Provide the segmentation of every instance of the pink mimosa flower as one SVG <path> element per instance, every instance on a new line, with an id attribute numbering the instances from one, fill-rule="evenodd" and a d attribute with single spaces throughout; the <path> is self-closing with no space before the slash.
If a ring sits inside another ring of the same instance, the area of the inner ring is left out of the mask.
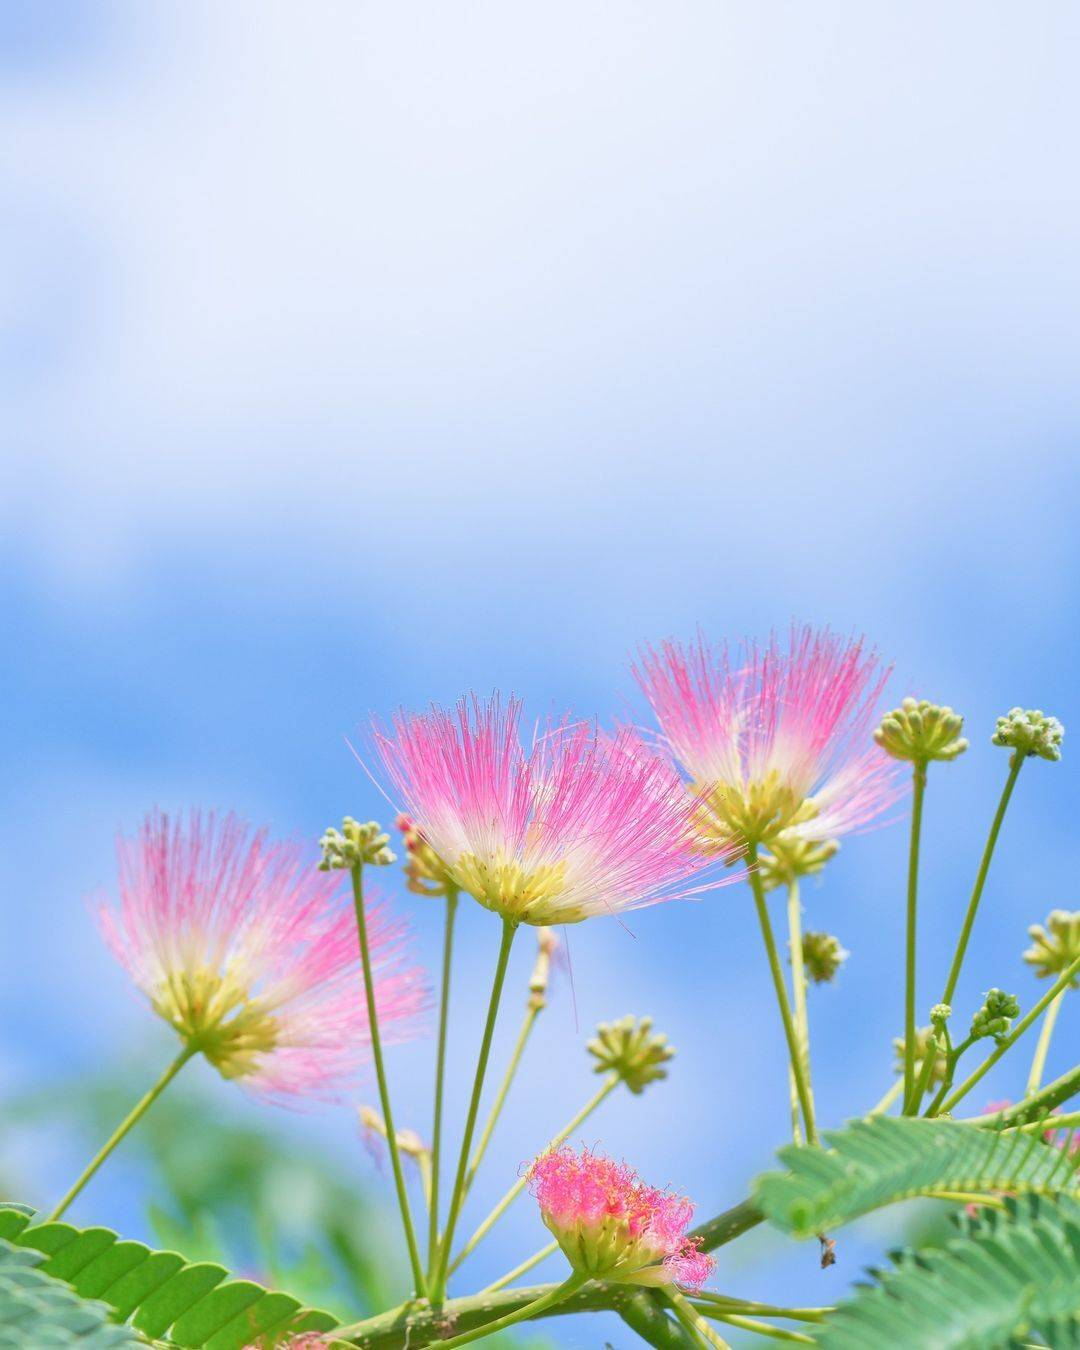
<path id="1" fill-rule="evenodd" d="M 696 1289 L 707 1279 L 716 1262 L 686 1233 L 695 1207 L 685 1198 L 645 1184 L 630 1167 L 584 1149 L 579 1153 L 567 1146 L 541 1155 L 532 1165 L 527 1175 L 544 1222 L 576 1271 L 608 1280 L 645 1285 L 677 1284 Z"/>
<path id="2" fill-rule="evenodd" d="M 682 885 L 707 863 L 696 843 L 695 804 L 689 800 L 677 773 L 628 730 L 607 738 L 585 723 L 564 722 L 539 737 L 527 751 L 520 737 L 521 704 L 512 698 L 504 705 L 497 696 L 486 703 L 462 699 L 453 714 L 435 707 L 423 715 L 398 714 L 391 733 L 375 730 L 379 753 L 424 842 L 437 854 L 452 882 L 507 919 L 538 925 L 570 923 L 704 890 Z"/>
<path id="3" fill-rule="evenodd" d="M 702 831 L 711 846 L 743 854 L 748 846 L 772 843 L 784 830 L 803 840 L 827 840 L 867 824 L 904 792 L 896 762 L 871 742 L 870 731 L 876 705 L 889 673 L 860 641 L 846 641 L 829 632 L 793 628 L 785 650 L 774 636 L 764 648 L 748 641 L 734 653 L 726 645 L 714 650 L 701 635 L 691 646 L 666 641 L 659 650 L 645 648 L 635 674 L 658 719 L 664 743 L 708 808 L 702 812 Z"/>
<path id="4" fill-rule="evenodd" d="M 272 842 L 233 815 L 221 819 L 192 813 L 186 824 L 158 813 L 148 816 L 136 838 L 118 840 L 120 902 L 118 908 L 103 906 L 99 917 L 105 940 L 160 1016 L 170 1023 L 187 1046 L 204 1054 L 222 1075 L 269 1099 L 283 1101 L 306 1096 L 325 1097 L 346 1086 L 366 1060 L 370 1041 L 354 913 L 342 890 L 340 874 L 318 871 L 315 857 L 298 844 Z M 382 1038 L 399 1041 L 413 1033 L 427 997 L 421 972 L 407 962 L 406 929 L 377 901 L 367 909 Z"/>

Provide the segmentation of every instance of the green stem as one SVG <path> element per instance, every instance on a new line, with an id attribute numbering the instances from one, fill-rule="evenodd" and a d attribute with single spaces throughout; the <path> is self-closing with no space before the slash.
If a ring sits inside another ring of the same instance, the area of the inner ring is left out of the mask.
<path id="1" fill-rule="evenodd" d="M 928 1038 L 921 1069 L 916 1081 L 913 1099 L 912 1114 L 917 1114 L 921 1107 L 922 1102 L 928 1090 L 941 1047 L 938 1038 L 938 1033 L 935 1028 Z M 954 1063 L 950 1046 L 948 1052 L 950 1064 Z M 947 1028 L 944 1034 L 948 1037 Z"/>
<path id="2" fill-rule="evenodd" d="M 500 1115 L 534 1024 L 541 1008 L 530 1005 L 527 1010 L 512 1054 L 494 1102 L 487 1118 L 467 1172 L 465 1183 L 466 1194 L 471 1187 Z"/>
<path id="3" fill-rule="evenodd" d="M 814 1339 L 808 1335 L 788 1329 L 775 1327 L 762 1321 L 733 1312 L 723 1312 L 711 1305 L 695 1299 L 691 1305 L 712 1319 L 768 1338 L 811 1345 L 815 1344 Z"/>
<path id="4" fill-rule="evenodd" d="M 46 1222 L 55 1222 L 60 1218 L 119 1143 L 137 1123 L 197 1050 L 190 1045 L 186 1045 L 150 1090 L 141 1098 L 114 1131 L 50 1214 Z"/>
<path id="5" fill-rule="evenodd" d="M 448 885 L 446 892 L 446 901 L 440 1003 L 437 1040 L 431 1161 L 431 1186 L 429 1202 L 428 1263 L 429 1277 L 433 1271 L 438 1252 L 439 1236 L 439 1197 L 445 1065 L 452 961 L 453 933 L 458 901 L 458 890 Z"/>
<path id="6" fill-rule="evenodd" d="M 664 1295 L 670 1302 L 678 1318 L 688 1330 L 695 1334 L 707 1345 L 719 1350 L 731 1350 L 729 1344 L 718 1334 L 675 1286 L 664 1287 Z"/>
<path id="7" fill-rule="evenodd" d="M 512 944 L 517 928 L 517 922 L 503 918 L 502 936 L 482 1039 L 458 1165 L 453 1187 L 445 1231 L 441 1240 L 433 1278 L 431 1296 L 436 1305 L 444 1296 L 452 1243 L 465 1192 L 465 1179 L 493 1035 Z"/>
<path id="8" fill-rule="evenodd" d="M 804 964 L 800 897 L 798 880 L 794 879 L 788 884 L 787 908 L 794 1002 L 794 1014 L 807 1090 L 812 1106 L 814 1102 L 809 1050 L 809 1030 L 807 1000 L 807 985 Z M 792 1074 L 792 1087 L 794 1098 L 798 1097 L 797 1085 Z M 794 1131 L 795 1143 L 800 1142 L 798 1132 Z"/>
<path id="9" fill-rule="evenodd" d="M 1040 1087 L 1050 1043 L 1058 1016 L 1065 996 L 1064 990 L 1050 1004 L 1046 1011 L 1026 1086 L 1025 1097 L 1033 1095 Z"/>
<path id="10" fill-rule="evenodd" d="M 1063 972 L 1047 992 L 999 1043 L 994 1051 L 982 1063 L 938 1109 L 942 1112 L 951 1111 L 971 1090 L 1038 1018 L 1060 993 L 1068 987 L 1080 968 L 1079 955 Z"/>
<path id="11" fill-rule="evenodd" d="M 526 1273 L 555 1252 L 558 1248 L 558 1243 L 554 1240 L 480 1292 L 485 1293 L 493 1293 L 511 1284 L 522 1275 Z"/>
<path id="12" fill-rule="evenodd" d="M 1011 756 L 1008 776 L 994 817 L 983 853 L 941 1002 L 945 1004 L 951 1004 L 959 978 L 966 951 L 999 833 L 1014 787 L 1025 757 L 1015 752 Z"/>
<path id="13" fill-rule="evenodd" d="M 968 1119 L 980 1125 L 994 1125 L 1002 1121 L 1006 1127 L 1020 1124 L 1038 1122 L 1057 1107 L 1080 1093 L 1080 1066 L 1079 1064 L 1032 1096 L 1002 1112 L 997 1112 Z"/>
<path id="14" fill-rule="evenodd" d="M 521 1308 L 483 1326 L 439 1342 L 440 1350 L 451 1350 L 493 1334 L 515 1324 L 539 1315 L 556 1306 L 583 1286 L 588 1280 L 587 1276 L 574 1272 L 567 1280 L 541 1297 Z"/>
<path id="15" fill-rule="evenodd" d="M 394 1125 L 382 1051 L 362 884 L 362 863 L 351 868 L 352 883 L 371 1047 L 395 1185 L 416 1292 L 422 1296 L 426 1289 L 404 1178 L 396 1130 Z"/>
<path id="16" fill-rule="evenodd" d="M 528 1180 L 524 1175 L 511 1187 L 477 1228 L 450 1264 L 448 1274 L 453 1273 L 474 1249 L 513 1201 L 524 1189 Z M 621 1081 L 618 1073 L 611 1073 L 586 1105 L 542 1148 L 541 1153 L 545 1153 L 559 1146 L 603 1101 Z"/>
<path id="17" fill-rule="evenodd" d="M 923 802 L 927 778 L 927 764 L 916 760 L 913 766 L 913 790 L 907 894 L 905 966 L 905 1032 L 904 1099 L 903 1114 L 908 1114 L 915 1084 L 916 994 L 917 920 L 917 890 Z"/>
<path id="18" fill-rule="evenodd" d="M 871 1116 L 882 1114 L 890 1108 L 900 1095 L 903 1089 L 903 1078 L 899 1077 L 880 1100 L 867 1114 Z"/>
<path id="19" fill-rule="evenodd" d="M 757 846 L 751 843 L 747 853 L 750 883 L 787 1042 L 791 1068 L 794 1075 L 808 1140 L 812 1144 L 818 1143 L 812 1098 L 803 1068 L 799 1039 L 793 1018 L 767 906 L 758 865 Z"/>
<path id="20" fill-rule="evenodd" d="M 707 1303 L 715 1306 L 725 1314 L 753 1314 L 811 1323 L 822 1323 L 828 1314 L 835 1310 L 831 1307 L 809 1308 L 790 1308 L 751 1301 L 706 1291 L 699 1291 L 693 1295 L 695 1304 Z"/>

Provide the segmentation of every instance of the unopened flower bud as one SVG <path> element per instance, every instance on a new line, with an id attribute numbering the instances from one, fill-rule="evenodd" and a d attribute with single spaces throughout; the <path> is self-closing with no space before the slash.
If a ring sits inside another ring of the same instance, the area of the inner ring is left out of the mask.
<path id="1" fill-rule="evenodd" d="M 931 1022 L 934 1027 L 940 1029 L 948 1020 L 952 1015 L 952 1009 L 949 1004 L 940 1003 L 933 1006 L 930 1012 Z"/>
<path id="2" fill-rule="evenodd" d="M 1032 966 L 1039 977 L 1058 976 L 1080 957 L 1080 911 L 1068 911 L 1056 909 L 1048 916 L 1045 925 L 1035 924 L 1029 928 L 1028 932 L 1034 943 L 1024 954 L 1024 960 Z M 1070 982 L 1071 989 L 1080 986 L 1080 971 Z"/>
<path id="3" fill-rule="evenodd" d="M 1040 710 L 1024 710 L 1015 706 L 1008 714 L 997 719 L 996 729 L 991 738 L 993 745 L 1012 748 L 1018 757 L 1030 757 L 1037 756 L 1050 761 L 1058 761 L 1061 757 L 1061 745 L 1064 735 L 1064 727 L 1056 717 L 1046 715 Z"/>
<path id="4" fill-rule="evenodd" d="M 663 1066 L 674 1057 L 675 1051 L 668 1044 L 666 1036 L 652 1031 L 652 1019 L 648 1017 L 637 1019 L 630 1014 L 614 1022 L 599 1024 L 595 1038 L 588 1043 L 588 1051 L 598 1061 L 595 1069 L 596 1073 L 616 1072 L 629 1089 L 639 1095 L 648 1084 L 667 1077 L 667 1070 Z"/>
<path id="5" fill-rule="evenodd" d="M 537 929 L 538 950 L 529 985 L 530 996 L 528 1006 L 538 1011 L 546 1006 L 546 997 L 550 976 L 551 958 L 558 945 L 559 939 L 552 928 L 541 927 Z"/>
<path id="6" fill-rule="evenodd" d="M 384 866 L 396 862 L 396 856 L 388 847 L 389 837 L 375 821 L 361 823 L 348 816 L 344 818 L 341 832 L 333 828 L 328 829 L 319 841 L 324 856 L 319 865 L 320 870 L 351 869 L 361 864 Z"/>
<path id="7" fill-rule="evenodd" d="M 416 1131 L 410 1128 L 398 1128 L 395 1136 L 399 1150 L 404 1154 L 418 1160 L 427 1156 L 429 1150 Z M 381 1114 L 370 1105 L 362 1105 L 358 1109 L 359 1122 L 367 1135 L 380 1137 L 384 1142 L 388 1137 L 385 1122 Z"/>
<path id="8" fill-rule="evenodd" d="M 783 832 L 770 845 L 771 852 L 760 857 L 759 867 L 761 879 L 765 890 L 770 891 L 782 885 L 789 885 L 803 877 L 819 873 L 830 859 L 838 852 L 840 845 L 835 840 L 819 841 L 807 840 L 791 832 Z"/>
<path id="9" fill-rule="evenodd" d="M 802 942 L 804 967 L 806 972 L 815 983 L 831 982 L 850 953 L 841 946 L 837 938 L 826 933 L 806 931 L 803 936 Z"/>
<path id="10" fill-rule="evenodd" d="M 876 742 L 894 758 L 925 764 L 933 760 L 947 761 L 954 759 L 968 747 L 968 742 L 960 735 L 964 719 L 950 707 L 908 697 L 904 699 L 899 707 L 886 714 L 873 734 Z"/>
<path id="11" fill-rule="evenodd" d="M 971 1026 L 971 1035 L 977 1039 L 989 1036 L 999 1039 L 1007 1034 L 1011 1026 L 1011 1020 L 1019 1014 L 1020 1006 L 1016 997 L 997 988 L 992 988 L 985 994 L 983 1006 L 974 1015 Z"/>
<path id="12" fill-rule="evenodd" d="M 395 825 L 402 834 L 407 856 L 404 869 L 408 889 L 414 893 L 430 897 L 445 895 L 452 884 L 440 858 L 431 848 L 413 819 L 403 813 L 395 819 Z"/>
<path id="13" fill-rule="evenodd" d="M 948 1063 L 946 1051 L 936 1038 L 934 1028 L 930 1027 L 917 1028 L 915 1040 L 915 1062 L 914 1066 L 916 1081 L 920 1080 L 925 1061 L 932 1048 L 933 1057 L 929 1083 L 937 1085 L 945 1081 Z M 905 1066 L 906 1050 L 906 1039 L 898 1036 L 893 1042 L 898 1072 L 903 1072 Z"/>

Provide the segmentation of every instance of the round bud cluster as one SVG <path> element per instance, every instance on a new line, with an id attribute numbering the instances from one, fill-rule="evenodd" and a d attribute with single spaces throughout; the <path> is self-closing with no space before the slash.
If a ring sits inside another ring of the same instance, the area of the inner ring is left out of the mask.
<path id="1" fill-rule="evenodd" d="M 948 761 L 954 759 L 968 748 L 968 741 L 961 736 L 963 718 L 950 707 L 908 697 L 904 699 L 899 707 L 886 714 L 874 734 L 874 740 L 894 758 L 925 764 L 933 760 Z"/>
<path id="2" fill-rule="evenodd" d="M 1059 976 L 1080 957 L 1080 911 L 1068 911 L 1057 909 L 1050 913 L 1045 925 L 1035 924 L 1028 929 L 1029 936 L 1033 939 L 1033 944 L 1024 954 L 1024 960 L 1032 966 L 1039 977 Z M 1076 988 L 1080 983 L 1080 971 L 1071 982 L 1071 987 Z"/>
<path id="3" fill-rule="evenodd" d="M 991 1036 L 999 1040 L 1007 1034 L 1011 1026 L 1011 1020 L 1019 1014 L 1020 1006 L 1016 997 L 997 988 L 993 988 L 986 992 L 983 1005 L 973 1017 L 970 1034 L 975 1039 Z"/>
<path id="4" fill-rule="evenodd" d="M 943 1045 L 939 1044 L 934 1034 L 934 1027 L 917 1028 L 915 1042 L 915 1063 L 914 1067 L 916 1080 L 920 1079 L 927 1056 L 933 1046 L 933 1059 L 930 1073 L 929 1084 L 936 1085 L 945 1081 L 948 1065 L 947 1054 Z M 898 1036 L 893 1042 L 898 1073 L 904 1071 L 906 1057 L 906 1039 Z"/>
<path id="5" fill-rule="evenodd" d="M 808 840 L 789 832 L 783 832 L 770 844 L 771 852 L 761 856 L 759 864 L 760 876 L 765 890 L 770 891 L 784 885 L 789 885 L 803 877 L 819 873 L 825 865 L 839 850 L 839 842 L 833 840 L 819 841 Z"/>
<path id="6" fill-rule="evenodd" d="M 837 938 L 826 933 L 807 931 L 803 936 L 802 942 L 804 967 L 806 972 L 816 984 L 831 982 L 850 953 L 841 946 Z"/>
<path id="7" fill-rule="evenodd" d="M 632 1093 L 639 1094 L 651 1083 L 668 1077 L 665 1065 L 675 1054 L 665 1035 L 652 1031 L 652 1018 L 646 1017 L 639 1019 L 629 1014 L 615 1022 L 599 1024 L 596 1037 L 588 1042 L 589 1053 L 598 1061 L 594 1071 L 598 1073 L 616 1072 Z"/>
<path id="8" fill-rule="evenodd" d="M 995 731 L 991 738 L 994 745 L 1012 748 L 1019 757 L 1038 756 L 1049 761 L 1061 760 L 1061 745 L 1064 735 L 1064 727 L 1056 717 L 1046 715 L 1040 710 L 1024 710 L 1015 706 L 1007 715 L 998 717 Z"/>
<path id="9" fill-rule="evenodd" d="M 375 821 L 361 823 L 346 815 L 340 832 L 333 828 L 328 829 L 320 839 L 319 844 L 324 856 L 319 865 L 319 870 L 351 869 L 361 864 L 384 866 L 396 862 L 396 856 L 389 848 L 389 837 Z"/>

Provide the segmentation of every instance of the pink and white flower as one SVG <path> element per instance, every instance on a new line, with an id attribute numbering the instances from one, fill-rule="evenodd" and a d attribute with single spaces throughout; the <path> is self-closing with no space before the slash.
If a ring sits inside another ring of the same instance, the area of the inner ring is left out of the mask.
<path id="1" fill-rule="evenodd" d="M 544 1222 L 576 1271 L 606 1280 L 656 1286 L 675 1284 L 699 1289 L 714 1268 L 714 1259 L 700 1250 L 698 1241 L 686 1235 L 695 1208 L 688 1199 L 645 1184 L 630 1167 L 583 1148 L 579 1153 L 567 1146 L 543 1154 L 529 1167 L 528 1180 Z"/>
<path id="2" fill-rule="evenodd" d="M 708 809 L 701 813 L 702 832 L 711 847 L 744 853 L 749 846 L 767 845 L 785 830 L 804 840 L 829 840 L 869 823 L 904 793 L 896 763 L 869 738 L 876 706 L 889 673 L 862 642 L 805 627 L 792 629 L 786 648 L 774 636 L 764 647 L 750 641 L 733 650 L 726 645 L 713 648 L 702 635 L 690 646 L 672 642 L 644 649 L 635 674 L 659 722 L 663 743 Z"/>
<path id="3" fill-rule="evenodd" d="M 275 843 L 231 814 L 221 818 L 191 813 L 186 823 L 156 812 L 147 817 L 136 837 L 118 839 L 120 906 L 102 906 L 98 919 L 107 944 L 154 1007 L 192 1051 L 201 1052 L 224 1075 L 263 1097 L 284 1102 L 307 1096 L 327 1097 L 349 1084 L 366 1061 L 370 1042 L 355 916 L 343 890 L 341 874 L 317 871 L 314 851 L 293 843 Z M 378 900 L 367 909 L 382 1039 L 403 1040 L 414 1034 L 427 997 L 422 973 L 408 961 L 405 927 Z"/>
<path id="4" fill-rule="evenodd" d="M 376 728 L 376 743 L 385 767 L 425 843 L 434 850 L 453 883 L 508 920 L 539 925 L 570 923 L 708 889 L 684 884 L 707 864 L 696 842 L 695 804 L 689 800 L 677 772 L 626 729 L 608 738 L 587 723 L 566 721 L 537 736 L 527 750 L 520 735 L 521 702 L 494 697 L 484 704 L 475 698 L 461 700 L 453 713 L 434 707 L 421 715 L 398 714 L 390 733 Z"/>

